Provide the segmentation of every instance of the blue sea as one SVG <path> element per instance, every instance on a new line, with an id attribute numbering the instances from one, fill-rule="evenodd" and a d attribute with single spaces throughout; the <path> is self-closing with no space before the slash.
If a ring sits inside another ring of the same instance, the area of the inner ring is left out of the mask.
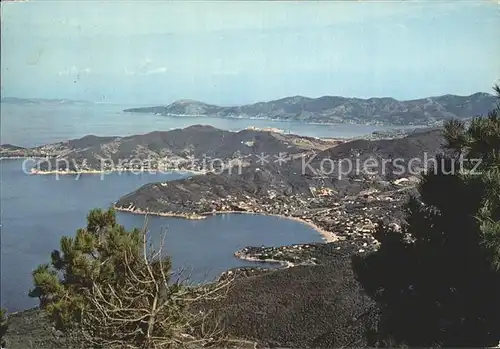
<path id="1" fill-rule="evenodd" d="M 37 300 L 30 298 L 26 295 L 31 287 L 31 272 L 38 264 L 48 262 L 51 251 L 58 248 L 60 238 L 64 235 L 74 235 L 76 229 L 86 226 L 86 216 L 90 209 L 97 207 L 106 208 L 122 196 L 149 182 L 172 180 L 188 176 L 181 173 L 153 174 L 116 173 L 104 176 L 98 175 L 84 175 L 80 177 L 47 175 L 28 175 L 23 170 L 23 160 L 1 160 L 1 167 L 1 305 L 11 312 L 26 309 L 37 305 Z M 299 134 L 320 137 L 355 137 L 381 129 L 370 126 L 348 125 L 311 125 L 298 123 L 257 120 L 202 118 L 180 118 L 141 114 L 122 113 L 123 106 L 102 104 L 82 105 L 53 104 L 45 105 L 23 105 L 1 104 L 1 143 L 8 143 L 24 146 L 32 146 L 81 137 L 90 134 L 101 136 L 110 135 L 120 136 L 185 127 L 194 124 L 206 124 L 229 130 L 240 130 L 249 126 L 262 127 L 275 127 Z M 231 214 L 214 216 L 204 220 L 191 221 L 176 218 L 150 217 L 148 226 L 153 242 L 159 243 L 162 232 L 167 231 L 166 252 L 172 256 L 174 268 L 190 270 L 195 280 L 210 280 L 228 268 L 257 264 L 240 260 L 232 256 L 235 251 L 246 246 L 281 245 L 322 241 L 322 237 L 310 227 L 299 222 L 276 217 L 256 215 Z M 127 227 L 142 227 L 145 217 L 126 213 L 118 213 L 119 221 Z"/>

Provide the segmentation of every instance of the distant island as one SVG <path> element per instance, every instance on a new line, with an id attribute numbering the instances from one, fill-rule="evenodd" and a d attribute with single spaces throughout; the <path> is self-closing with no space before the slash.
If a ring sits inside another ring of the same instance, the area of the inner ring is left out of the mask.
<path id="1" fill-rule="evenodd" d="M 469 96 L 447 95 L 403 101 L 399 101 L 393 98 L 373 98 L 365 99 L 334 96 L 325 96 L 317 98 L 312 98 L 300 96 L 288 97 L 271 101 L 239 106 L 219 106 L 192 100 L 180 100 L 166 106 L 141 107 L 125 109 L 124 112 L 143 113 L 151 113 L 159 115 L 183 117 L 194 116 L 205 116 L 225 118 L 243 118 L 264 119 L 288 121 L 299 121 L 311 123 L 332 123 L 410 125 L 425 125 L 434 126 L 449 118 L 467 119 L 476 115 L 484 115 L 495 106 L 496 101 L 494 96 L 487 93 L 479 92 Z"/>

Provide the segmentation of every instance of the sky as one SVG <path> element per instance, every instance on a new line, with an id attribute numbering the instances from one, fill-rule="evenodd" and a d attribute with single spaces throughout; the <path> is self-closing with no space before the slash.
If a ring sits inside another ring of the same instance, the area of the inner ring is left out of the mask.
<path id="1" fill-rule="evenodd" d="M 264 101 L 295 95 L 314 97 L 329 95 L 366 98 L 373 97 L 392 97 L 402 100 L 447 94 L 468 95 L 477 92 L 492 92 L 491 87 L 500 77 L 500 5 L 495 1 L 335 1 L 270 2 L 234 1 L 52 1 L 35 0 L 24 2 L 2 2 L 1 45 L 1 96 L 36 98 L 62 98 L 137 105 L 166 104 L 178 99 L 193 99 L 215 104 L 234 105 Z"/>

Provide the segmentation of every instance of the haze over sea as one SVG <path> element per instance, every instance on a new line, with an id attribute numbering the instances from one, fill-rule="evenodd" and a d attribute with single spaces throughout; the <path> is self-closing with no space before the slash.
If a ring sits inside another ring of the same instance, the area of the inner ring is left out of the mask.
<path id="1" fill-rule="evenodd" d="M 107 174 L 102 181 L 100 175 L 83 175 L 77 180 L 71 176 L 46 176 L 26 175 L 22 168 L 23 160 L 1 160 L 1 170 L 1 306 L 13 311 L 29 308 L 37 305 L 37 301 L 28 297 L 27 293 L 31 286 L 31 272 L 38 264 L 48 262 L 51 250 L 58 248 L 60 236 L 73 235 L 77 228 L 86 226 L 85 218 L 89 210 L 96 207 L 106 208 L 122 196 L 149 182 L 177 179 L 187 175 L 178 173 L 162 174 Z M 207 124 L 229 130 L 240 130 L 249 126 L 262 127 L 275 127 L 296 133 L 320 137 L 356 137 L 382 128 L 372 126 L 348 125 L 313 125 L 294 122 L 278 122 L 261 120 L 220 119 L 203 117 L 181 118 L 142 114 L 121 113 L 126 106 L 102 104 L 85 104 L 81 105 L 63 104 L 27 104 L 19 105 L 2 103 L 1 108 L 1 143 L 9 143 L 23 146 L 32 146 L 81 137 L 88 134 L 121 136 L 184 127 L 194 124 Z M 276 217 L 253 215 L 219 215 L 199 222 L 173 218 L 151 217 L 149 226 L 153 239 L 157 244 L 164 228 L 168 231 L 166 250 L 173 257 L 174 268 L 192 268 L 193 279 L 202 280 L 214 278 L 228 268 L 256 264 L 237 259 L 233 255 L 234 251 L 249 245 L 282 245 L 321 241 L 321 235 L 307 225 L 294 221 Z M 129 228 L 142 226 L 145 217 L 124 213 L 118 213 L 119 221 Z"/>

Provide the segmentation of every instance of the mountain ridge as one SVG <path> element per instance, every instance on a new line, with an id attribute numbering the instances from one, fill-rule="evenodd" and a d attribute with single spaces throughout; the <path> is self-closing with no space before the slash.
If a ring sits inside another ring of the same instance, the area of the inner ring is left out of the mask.
<path id="1" fill-rule="evenodd" d="M 468 119 L 478 115 L 486 114 L 497 102 L 493 95 L 483 92 L 478 92 L 467 96 L 462 96 L 449 94 L 409 100 L 398 100 L 391 97 L 372 97 L 367 99 L 336 96 L 323 96 L 314 98 L 297 95 L 274 100 L 236 106 L 220 106 L 199 101 L 185 99 L 175 101 L 171 104 L 148 107 L 128 108 L 123 112 L 140 113 L 150 113 L 168 116 L 200 116 L 230 118 L 251 118 L 322 123 L 384 124 L 403 125 L 434 125 L 451 118 Z"/>
<path id="2" fill-rule="evenodd" d="M 0 145 L 0 156 L 5 158 L 26 156 L 49 157 L 36 165 L 39 172 L 61 171 L 77 172 L 118 170 L 124 168 L 131 169 L 142 166 L 146 168 L 155 167 L 158 171 L 158 166 L 172 169 L 201 171 L 209 165 L 213 159 L 217 159 L 215 166 L 228 166 L 232 160 L 244 160 L 253 154 L 283 152 L 294 154 L 312 150 L 325 149 L 336 144 L 336 141 L 316 139 L 316 138 L 256 129 L 246 129 L 235 132 L 219 129 L 212 126 L 196 124 L 183 128 L 166 131 L 155 131 L 147 133 L 122 137 L 87 135 L 82 138 L 47 144 L 31 148 L 24 148 L 8 144 Z"/>
<path id="3" fill-rule="evenodd" d="M 233 210 L 246 210 L 237 205 L 248 205 L 253 201 L 258 208 L 263 202 L 280 196 L 295 197 L 301 200 L 315 198 L 315 189 L 335 192 L 336 197 L 356 194 L 365 189 L 376 185 L 384 186 L 388 183 L 418 173 L 425 164 L 426 154 L 430 159 L 440 152 L 444 140 L 441 129 L 429 129 L 424 131 L 409 134 L 404 138 L 373 140 L 356 140 L 335 144 L 322 149 L 316 146 L 312 153 L 303 149 L 299 156 L 291 156 L 283 163 L 272 161 L 262 162 L 259 157 L 247 158 L 249 163 L 238 171 L 227 169 L 221 173 L 208 173 L 165 183 L 149 183 L 126 195 L 118 200 L 115 207 L 127 211 L 166 214 L 204 214 L 213 210 L 220 211 L 224 201 Z M 376 167 L 372 166 L 369 174 L 363 164 L 370 158 L 376 161 Z M 393 165 L 392 159 L 400 159 L 405 171 L 398 171 Z M 357 163 L 355 159 L 359 159 L 360 167 L 347 169 L 345 165 Z M 410 159 L 424 159 L 423 162 L 412 164 Z M 324 164 L 325 159 L 335 163 L 329 167 Z M 391 159 L 388 164 L 384 164 L 384 159 Z"/>

